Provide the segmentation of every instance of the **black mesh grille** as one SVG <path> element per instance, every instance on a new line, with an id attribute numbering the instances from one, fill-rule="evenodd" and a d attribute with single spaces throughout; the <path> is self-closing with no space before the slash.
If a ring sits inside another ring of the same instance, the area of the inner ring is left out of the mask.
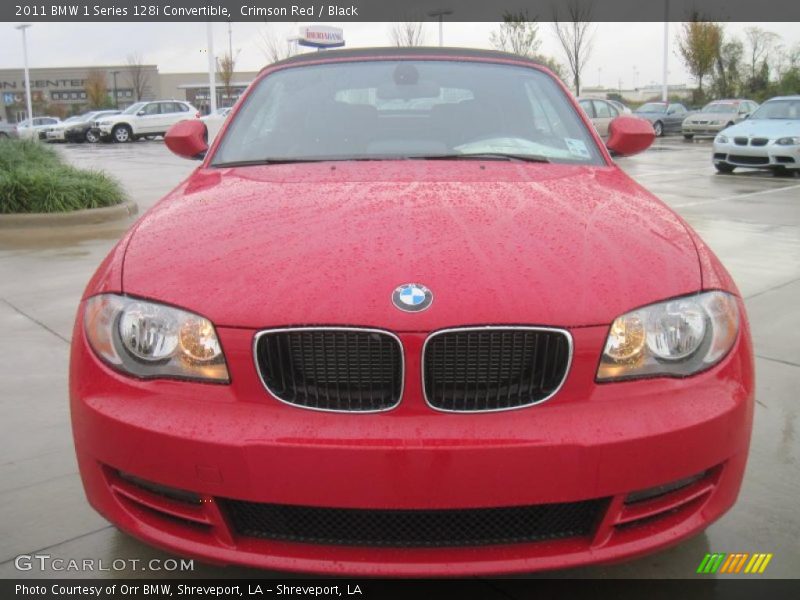
<path id="1" fill-rule="evenodd" d="M 402 350 L 397 339 L 388 334 L 374 331 L 326 329 L 298 329 L 288 331 L 268 332 L 259 338 L 256 349 L 258 367 L 269 391 L 284 401 L 311 408 L 348 411 L 367 411 L 387 409 L 399 403 L 402 386 L 403 364 Z"/>
<path id="2" fill-rule="evenodd" d="M 763 146 L 767 145 L 768 141 L 769 141 L 768 138 L 753 138 L 749 143 L 753 146 Z"/>
<path id="3" fill-rule="evenodd" d="M 431 405 L 442 410 L 463 411 L 494 410 L 519 407 L 537 402 L 551 395 L 563 381 L 568 367 L 570 351 L 568 338 L 565 333 L 553 330 L 488 328 L 484 329 L 446 332 L 432 336 L 426 345 L 424 359 L 424 386 L 427 399 Z"/>
<path id="4" fill-rule="evenodd" d="M 427 547 L 470 546 L 529 542 L 585 536 L 591 533 L 607 504 L 606 498 L 579 502 L 514 507 L 448 510 L 376 510 L 321 508 L 257 503 L 229 500 L 220 501 L 239 536 L 253 537 L 328 545 L 403 547 Z"/>
<path id="5" fill-rule="evenodd" d="M 735 144 L 744 146 L 748 144 L 748 138 L 746 137 L 736 137 L 734 138 Z"/>
<path id="6" fill-rule="evenodd" d="M 728 161 L 740 164 L 757 165 L 769 164 L 769 158 L 767 157 L 752 156 L 740 155 L 729 155 Z"/>

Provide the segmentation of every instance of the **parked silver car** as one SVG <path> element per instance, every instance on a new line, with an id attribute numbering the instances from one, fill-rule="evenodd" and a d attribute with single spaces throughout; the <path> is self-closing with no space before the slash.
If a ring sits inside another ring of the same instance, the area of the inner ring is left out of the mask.
<path id="1" fill-rule="evenodd" d="M 683 104 L 656 101 L 645 103 L 632 113 L 636 116 L 647 119 L 653 126 L 656 136 L 661 136 L 665 133 L 672 132 L 680 132 L 683 121 L 691 114 Z"/>
<path id="2" fill-rule="evenodd" d="M 7 138 L 17 138 L 18 136 L 17 129 L 15 125 L 10 124 L 4 120 L 0 116 L 0 139 Z"/>
<path id="3" fill-rule="evenodd" d="M 683 137 L 690 140 L 696 137 L 712 137 L 724 129 L 744 120 L 758 108 L 758 104 L 752 101 L 743 99 L 727 99 L 710 102 L 700 111 L 691 115 L 684 120 L 682 126 Z"/>
<path id="4" fill-rule="evenodd" d="M 789 174 L 800 170 L 800 95 L 773 98 L 764 103 L 747 119 L 724 130 L 716 136 L 713 146 L 713 164 L 720 173 L 730 173 L 737 167 L 745 167 L 771 169 L 778 174 Z"/>

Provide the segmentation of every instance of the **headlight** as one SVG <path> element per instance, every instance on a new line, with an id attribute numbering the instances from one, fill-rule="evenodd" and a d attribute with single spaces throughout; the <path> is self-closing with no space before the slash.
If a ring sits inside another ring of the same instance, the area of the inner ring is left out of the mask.
<path id="1" fill-rule="evenodd" d="M 723 121 L 719 120 L 713 120 L 708 123 L 711 125 L 719 125 L 723 124 Z"/>
<path id="2" fill-rule="evenodd" d="M 788 146 L 791 145 L 800 145 L 800 137 L 784 137 L 777 140 L 775 144 Z"/>
<path id="3" fill-rule="evenodd" d="M 723 144 L 727 144 L 729 140 L 727 136 L 723 135 L 717 135 L 715 139 L 715 142 Z"/>
<path id="4" fill-rule="evenodd" d="M 739 316 L 736 299 L 731 295 L 720 290 L 675 299 L 651 305 L 620 316 L 611 325 L 597 374 L 597 380 L 601 381 L 660 376 L 685 377 L 706 369 L 720 361 L 733 346 L 739 329 Z"/>
<path id="5" fill-rule="evenodd" d="M 86 300 L 84 316 L 85 331 L 91 347 L 100 358 L 118 370 L 142 378 L 175 378 L 230 382 L 224 355 L 212 323 L 199 315 L 157 303 L 105 293 Z"/>

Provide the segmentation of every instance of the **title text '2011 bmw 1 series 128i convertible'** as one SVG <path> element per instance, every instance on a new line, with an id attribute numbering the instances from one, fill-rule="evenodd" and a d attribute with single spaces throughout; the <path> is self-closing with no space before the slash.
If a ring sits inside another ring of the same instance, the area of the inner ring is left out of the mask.
<path id="1" fill-rule="evenodd" d="M 100 266 L 82 298 L 72 341 L 70 392 L 74 438 L 83 483 L 90 503 L 119 528 L 157 547 L 214 562 L 320 573 L 414 576 L 522 572 L 620 560 L 667 547 L 701 531 L 733 506 L 742 480 L 751 432 L 754 381 L 751 342 L 741 296 L 724 267 L 684 221 L 620 170 L 610 157 L 638 153 L 653 143 L 653 129 L 646 121 L 622 115 L 612 122 L 606 147 L 564 86 L 548 70 L 524 58 L 493 52 L 450 49 L 372 49 L 319 52 L 269 65 L 249 88 L 209 149 L 202 121 L 179 122 L 165 136 L 172 152 L 202 161 L 191 175 L 136 223 Z"/>

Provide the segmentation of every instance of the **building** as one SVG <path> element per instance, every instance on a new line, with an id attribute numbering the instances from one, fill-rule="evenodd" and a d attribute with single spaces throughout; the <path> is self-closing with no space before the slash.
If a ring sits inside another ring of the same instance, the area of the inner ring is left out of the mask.
<path id="1" fill-rule="evenodd" d="M 146 65 L 136 68 L 126 65 L 87 67 L 41 68 L 30 69 L 30 80 L 34 116 L 50 115 L 64 117 L 86 111 L 90 106 L 89 89 L 98 79 L 107 91 L 106 106 L 124 109 L 139 100 L 170 99 L 189 101 L 204 113 L 208 112 L 210 103 L 208 73 L 160 73 L 157 65 Z M 0 69 L 0 117 L 12 124 L 26 119 L 26 104 L 23 69 Z M 240 72 L 235 75 L 229 90 L 217 79 L 217 106 L 231 106 L 256 76 L 258 72 Z"/>
<path id="2" fill-rule="evenodd" d="M 62 117 L 84 111 L 89 104 L 87 84 L 92 79 L 104 82 L 107 90 L 107 106 L 124 108 L 140 99 L 154 99 L 160 92 L 158 68 L 154 65 L 142 65 L 138 70 L 138 78 L 129 65 L 113 66 L 49 68 L 30 69 L 30 84 L 34 116 L 49 114 Z M 1 69 L 0 74 L 0 115 L 10 122 L 18 122 L 26 118 L 26 98 L 23 69 Z"/>

